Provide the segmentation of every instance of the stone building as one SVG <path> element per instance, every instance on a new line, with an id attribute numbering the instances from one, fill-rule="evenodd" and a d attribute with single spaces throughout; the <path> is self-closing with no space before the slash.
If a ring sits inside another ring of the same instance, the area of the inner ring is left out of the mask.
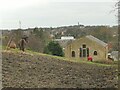
<path id="1" fill-rule="evenodd" d="M 93 57 L 93 61 L 103 60 L 107 60 L 108 49 L 108 45 L 104 42 L 98 39 L 91 35 L 88 35 L 84 37 L 73 41 L 65 46 L 64 53 L 65 53 L 65 57 L 69 58 L 73 58 L 83 60 L 87 60 L 88 55 L 89 56 L 92 56 Z"/>

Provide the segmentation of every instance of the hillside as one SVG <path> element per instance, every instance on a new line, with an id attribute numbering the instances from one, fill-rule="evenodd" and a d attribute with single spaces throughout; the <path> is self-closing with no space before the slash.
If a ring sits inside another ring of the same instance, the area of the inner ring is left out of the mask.
<path id="1" fill-rule="evenodd" d="M 47 43 L 53 39 L 59 39 L 63 36 L 74 36 L 76 40 L 77 39 L 78 39 L 82 37 L 87 35 L 91 35 L 109 44 L 110 44 L 111 48 L 110 52 L 112 50 L 118 50 L 118 43 L 117 45 L 118 39 L 118 26 L 112 26 L 114 27 L 106 26 L 91 26 L 77 25 L 73 25 L 71 26 L 67 26 L 55 27 L 57 28 L 53 27 L 46 28 L 44 27 L 39 27 L 24 29 L 15 29 L 14 31 L 14 29 L 10 31 L 11 30 L 3 30 L 2 33 L 2 43 L 5 47 L 6 46 L 8 42 L 12 35 L 13 37 L 14 35 L 14 40 L 16 44 L 17 44 L 19 40 L 20 40 L 23 35 L 26 35 L 30 37 L 28 39 L 29 43 L 27 47 L 27 49 L 34 51 L 41 52 L 42 54 L 43 50 L 43 49 Z M 34 46 L 35 44 L 36 46 L 36 47 Z"/>
<path id="2" fill-rule="evenodd" d="M 41 88 L 45 87 L 50 88 L 70 88 L 74 87 L 85 88 L 117 88 L 118 86 L 118 82 L 117 72 L 118 74 L 117 66 L 107 65 L 98 64 L 81 62 L 79 63 L 67 61 L 57 57 L 46 55 L 34 53 L 25 53 L 12 51 L 3 51 L 2 54 L 3 58 L 2 61 L 3 65 L 2 67 L 2 71 L 3 79 L 2 77 L 3 83 L 3 87 L 28 87 L 37 88 L 37 87 Z"/>

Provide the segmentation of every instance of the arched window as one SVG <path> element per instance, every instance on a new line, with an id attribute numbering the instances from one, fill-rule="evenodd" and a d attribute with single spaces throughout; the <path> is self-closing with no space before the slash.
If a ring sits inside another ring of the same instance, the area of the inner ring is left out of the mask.
<path id="1" fill-rule="evenodd" d="M 75 57 L 75 51 L 72 51 L 72 57 Z"/>
<path id="2" fill-rule="evenodd" d="M 94 51 L 94 55 L 97 55 L 97 51 Z"/>

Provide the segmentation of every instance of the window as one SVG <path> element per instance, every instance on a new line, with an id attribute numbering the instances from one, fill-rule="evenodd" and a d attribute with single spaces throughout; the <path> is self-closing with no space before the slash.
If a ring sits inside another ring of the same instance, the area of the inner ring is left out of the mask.
<path id="1" fill-rule="evenodd" d="M 79 54 L 80 52 L 79 56 L 82 57 L 88 57 L 89 55 L 89 48 L 85 45 L 87 44 L 83 44 L 81 48 L 80 46 L 80 49 Z"/>
<path id="2" fill-rule="evenodd" d="M 72 57 L 75 57 L 75 51 L 72 51 Z"/>
<path id="3" fill-rule="evenodd" d="M 83 57 L 86 57 L 86 49 L 83 49 Z"/>
<path id="4" fill-rule="evenodd" d="M 84 44 L 81 46 L 84 48 L 86 48 L 86 45 Z"/>
<path id="5" fill-rule="evenodd" d="M 97 55 L 97 51 L 94 51 L 94 55 Z"/>

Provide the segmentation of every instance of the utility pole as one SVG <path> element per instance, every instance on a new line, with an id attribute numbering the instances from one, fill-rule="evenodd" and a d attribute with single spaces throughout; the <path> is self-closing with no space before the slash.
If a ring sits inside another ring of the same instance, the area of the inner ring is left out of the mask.
<path id="1" fill-rule="evenodd" d="M 19 21 L 19 29 L 21 29 L 21 21 Z"/>
<path id="2" fill-rule="evenodd" d="M 80 25 L 78 21 L 78 27 Z"/>

